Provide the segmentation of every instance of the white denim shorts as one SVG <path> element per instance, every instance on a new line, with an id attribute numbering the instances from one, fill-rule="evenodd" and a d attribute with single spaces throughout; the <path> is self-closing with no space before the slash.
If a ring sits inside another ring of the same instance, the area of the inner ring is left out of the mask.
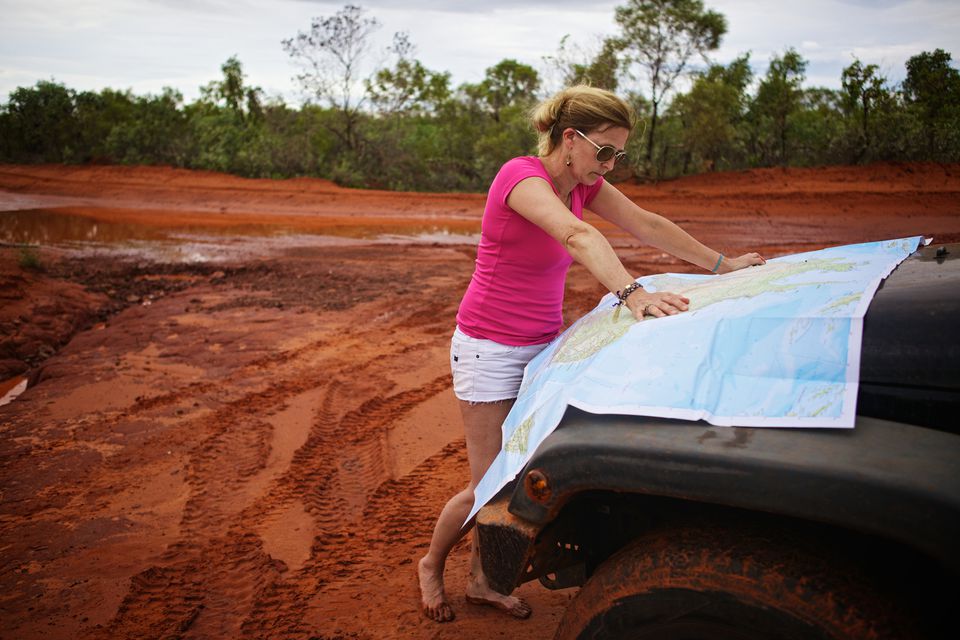
<path id="1" fill-rule="evenodd" d="M 544 344 L 524 346 L 513 346 L 500 344 L 491 340 L 474 338 L 465 334 L 457 327 L 452 338 L 450 356 L 454 390 L 456 397 L 462 400 L 472 402 L 491 402 L 517 398 L 525 366 L 548 345 Z"/>

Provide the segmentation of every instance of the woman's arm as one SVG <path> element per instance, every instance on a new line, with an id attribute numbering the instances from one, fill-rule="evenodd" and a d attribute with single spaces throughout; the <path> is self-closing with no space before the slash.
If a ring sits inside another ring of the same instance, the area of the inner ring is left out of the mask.
<path id="1" fill-rule="evenodd" d="M 537 177 L 530 177 L 520 181 L 512 190 L 507 199 L 508 206 L 541 228 L 562 245 L 578 263 L 583 264 L 592 275 L 611 292 L 621 291 L 635 279 L 623 266 L 607 239 L 591 225 L 577 218 L 563 205 L 547 181 Z M 644 313 L 657 316 L 670 315 L 686 310 L 689 300 L 682 296 L 666 292 L 652 294 L 641 289 L 630 295 L 625 303 L 637 319 L 642 319 Z"/>
<path id="2" fill-rule="evenodd" d="M 734 258 L 724 257 L 720 260 L 720 253 L 702 244 L 677 225 L 664 217 L 641 208 L 612 185 L 605 182 L 589 206 L 592 211 L 623 229 L 640 240 L 686 261 L 708 270 L 723 273 L 754 265 L 764 264 L 765 260 L 757 253 L 750 253 Z"/>

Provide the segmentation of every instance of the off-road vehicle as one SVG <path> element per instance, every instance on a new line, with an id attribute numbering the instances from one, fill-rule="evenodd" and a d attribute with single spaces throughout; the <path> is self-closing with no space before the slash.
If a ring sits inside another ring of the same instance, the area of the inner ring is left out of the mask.
<path id="1" fill-rule="evenodd" d="M 960 574 L 960 245 L 924 247 L 902 263 L 880 286 L 864 320 L 857 417 L 854 429 L 726 428 L 699 422 L 653 418 L 592 415 L 572 408 L 515 479 L 477 514 L 477 525 L 484 571 L 496 590 L 507 594 L 526 581 L 538 578 L 548 589 L 581 586 L 568 607 L 556 633 L 557 638 L 703 639 L 738 638 L 951 638 Z"/>

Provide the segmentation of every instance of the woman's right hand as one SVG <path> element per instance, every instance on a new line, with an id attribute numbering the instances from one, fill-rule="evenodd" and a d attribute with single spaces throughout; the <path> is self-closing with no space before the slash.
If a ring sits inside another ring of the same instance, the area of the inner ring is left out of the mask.
<path id="1" fill-rule="evenodd" d="M 668 292 L 649 293 L 642 289 L 636 291 L 627 297 L 625 303 L 637 321 L 642 321 L 644 316 L 663 317 L 680 313 L 689 310 L 689 299 L 681 295 Z"/>

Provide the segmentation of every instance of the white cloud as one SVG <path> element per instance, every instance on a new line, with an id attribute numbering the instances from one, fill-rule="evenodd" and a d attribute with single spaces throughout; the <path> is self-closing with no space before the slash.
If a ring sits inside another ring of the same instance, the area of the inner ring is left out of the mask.
<path id="1" fill-rule="evenodd" d="M 890 81 L 901 81 L 905 75 L 904 64 L 910 56 L 939 47 L 960 56 L 960 3 L 944 0 L 807 0 L 802 3 L 775 3 L 756 0 L 710 0 L 706 3 L 727 16 L 729 31 L 717 58 L 725 62 L 746 51 L 751 51 L 751 62 L 757 74 L 765 73 L 770 58 L 794 46 L 809 62 L 806 84 L 838 87 L 842 69 L 850 64 L 855 56 L 865 63 L 877 64 L 883 69 L 888 69 Z M 805 47 L 806 42 L 816 42 L 816 47 Z"/>
<path id="2" fill-rule="evenodd" d="M 250 83 L 295 102 L 294 68 L 279 42 L 309 28 L 311 17 L 335 14 L 345 3 L 293 0 L 1 0 L 3 13 L 0 29 L 0 101 L 16 86 L 32 86 L 37 80 L 54 78 L 75 89 L 130 88 L 136 93 L 158 93 L 163 86 L 174 86 L 190 100 L 198 95 L 198 87 L 220 76 L 220 65 L 233 54 L 241 60 Z M 807 85 L 839 86 L 840 71 L 854 59 L 880 65 L 894 82 L 902 79 L 904 63 L 909 56 L 940 47 L 960 57 L 960 4 L 952 0 L 806 0 L 802 3 L 761 0 L 705 0 L 706 6 L 727 16 L 728 33 L 714 59 L 726 63 L 749 50 L 756 74 L 764 74 L 770 57 L 794 46 L 809 61 Z M 409 0 L 401 4 L 384 0 L 356 1 L 382 23 L 377 45 L 386 47 L 394 31 L 408 31 L 423 63 L 430 69 L 451 72 L 454 84 L 480 81 L 485 69 L 508 57 L 541 68 L 542 56 L 554 54 L 562 36 L 570 34 L 573 42 L 592 46 L 598 35 L 615 33 L 614 9 L 621 1 L 583 2 L 579 0 Z"/>

